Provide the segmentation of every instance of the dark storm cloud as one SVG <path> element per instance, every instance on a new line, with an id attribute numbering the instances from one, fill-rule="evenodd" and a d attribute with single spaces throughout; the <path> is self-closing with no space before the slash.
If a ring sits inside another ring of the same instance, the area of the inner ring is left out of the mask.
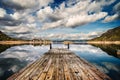
<path id="1" fill-rule="evenodd" d="M 21 21 L 9 20 L 0 19 L 0 25 L 3 26 L 16 26 L 21 24 Z"/>
<path id="2" fill-rule="evenodd" d="M 30 9 L 33 8 L 31 9 L 36 9 L 40 8 L 44 6 L 47 6 L 48 4 L 53 2 L 53 0 L 1 0 L 1 4 L 2 3 L 4 7 L 8 7 L 13 9 L 18 10 Z"/>
<path id="3" fill-rule="evenodd" d="M 11 35 L 16 35 L 23 34 L 23 35 L 27 34 L 31 34 L 33 32 L 28 31 L 26 32 L 12 32 Z"/>
<path id="4" fill-rule="evenodd" d="M 18 4 L 13 3 L 9 1 L 3 0 L 1 2 L 3 6 L 4 7 L 8 7 L 12 9 L 21 10 L 26 8 L 24 7 L 23 7 Z"/>
<path id="5" fill-rule="evenodd" d="M 22 21 L 20 20 L 16 20 L 11 16 L 9 14 L 5 13 L 6 14 L 2 17 L 0 17 L 0 25 L 3 26 L 15 26 L 19 25 Z"/>
<path id="6" fill-rule="evenodd" d="M 1 0 L 1 2 L 3 4 L 4 7 L 8 7 L 15 10 L 24 10 L 24 9 L 30 8 L 36 5 L 31 5 L 32 6 L 22 5 L 22 2 L 19 1 L 15 1 L 15 0 L 14 1 L 13 0 Z M 24 2 L 23 2 L 24 3 Z M 29 4 L 28 4 L 29 5 Z"/>

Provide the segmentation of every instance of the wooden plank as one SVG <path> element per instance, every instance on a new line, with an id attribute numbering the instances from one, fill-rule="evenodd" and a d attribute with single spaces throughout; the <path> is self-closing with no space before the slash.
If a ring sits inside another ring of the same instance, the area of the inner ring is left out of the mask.
<path id="1" fill-rule="evenodd" d="M 39 77 L 38 76 L 38 80 L 44 80 L 46 76 L 46 74 L 48 71 L 52 62 L 52 56 L 51 56 L 48 63 L 46 65 L 43 71 Z"/>
<path id="2" fill-rule="evenodd" d="M 53 80 L 59 80 L 59 55 L 54 55 L 56 56 L 56 60 L 54 66 L 55 67 L 54 71 Z"/>
<path id="3" fill-rule="evenodd" d="M 71 73 L 70 74 L 70 69 L 68 63 L 67 64 L 67 59 L 68 55 L 65 55 L 63 56 L 64 60 L 64 66 L 63 64 L 64 68 L 65 78 L 65 80 L 74 80 Z"/>
<path id="4" fill-rule="evenodd" d="M 77 75 L 78 72 L 76 68 L 74 67 L 75 63 L 73 62 L 73 58 L 70 57 L 70 55 L 67 55 L 66 60 L 67 58 L 67 63 L 69 67 L 71 75 L 72 75 L 73 80 L 79 80 L 78 76 Z"/>
<path id="5" fill-rule="evenodd" d="M 75 63 L 75 67 L 77 68 L 78 72 L 77 73 L 79 77 L 79 79 L 84 80 L 89 80 L 89 79 L 86 75 L 83 70 L 80 66 L 77 65 L 79 65 L 76 59 L 77 58 L 73 56 L 75 55 L 72 55 L 74 60 L 73 60 Z"/>
<path id="6" fill-rule="evenodd" d="M 58 70 L 59 76 L 59 80 L 64 80 L 64 74 L 63 61 L 63 55 L 62 54 L 58 54 L 60 55 L 59 58 L 59 63 Z"/>
<path id="7" fill-rule="evenodd" d="M 22 75 L 17 77 L 16 79 L 20 80 L 18 79 L 22 80 L 25 80 L 26 77 L 30 77 L 29 76 L 36 68 L 40 63 L 42 63 L 46 62 L 46 61 L 48 57 L 49 56 L 44 56 L 44 57 L 36 62 L 36 64 L 35 64 L 31 67 L 30 67 L 25 71 L 21 74 Z"/>
<path id="8" fill-rule="evenodd" d="M 90 75 L 88 71 L 90 68 L 89 69 L 84 67 L 87 67 L 83 65 L 81 61 L 79 61 L 77 57 L 74 55 L 74 59 L 76 60 L 76 63 L 79 68 L 79 70 L 81 74 L 81 78 L 87 80 L 92 80 L 96 79 L 92 76 L 91 77 L 91 73 Z"/>
<path id="9" fill-rule="evenodd" d="M 24 68 L 17 72 L 7 79 L 8 80 L 14 80 L 12 79 L 17 77 L 17 76 L 22 74 L 25 70 L 29 69 L 29 67 L 32 67 L 35 63 L 39 61 L 39 58 L 38 60 L 29 64 Z M 43 57 L 42 55 L 41 59 Z"/>
<path id="10" fill-rule="evenodd" d="M 46 76 L 45 80 L 52 80 L 54 70 L 55 58 L 57 56 L 53 55 L 52 58 L 52 62 L 48 71 L 46 75 Z"/>
<path id="11" fill-rule="evenodd" d="M 32 72 L 30 76 L 29 79 L 33 80 L 37 80 L 39 75 L 42 73 L 45 67 L 49 60 L 50 56 L 48 54 L 46 58 L 44 58 L 43 62 L 40 63 L 39 66 L 38 65 L 36 70 L 33 71 L 35 72 Z M 29 78 L 26 79 L 24 80 L 26 80 Z"/>

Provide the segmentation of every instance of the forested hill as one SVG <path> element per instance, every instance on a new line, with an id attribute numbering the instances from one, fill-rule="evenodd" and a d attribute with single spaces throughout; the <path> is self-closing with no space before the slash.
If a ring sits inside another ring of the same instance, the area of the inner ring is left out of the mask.
<path id="1" fill-rule="evenodd" d="M 0 30 L 0 41 L 4 41 L 7 40 L 5 41 L 14 40 L 18 40 L 13 38 L 12 38 L 8 36 L 2 32 Z"/>
<path id="2" fill-rule="evenodd" d="M 93 39 L 90 41 L 120 41 L 120 26 L 118 27 L 117 27 L 113 29 L 111 29 L 104 33 L 99 37 Z"/>

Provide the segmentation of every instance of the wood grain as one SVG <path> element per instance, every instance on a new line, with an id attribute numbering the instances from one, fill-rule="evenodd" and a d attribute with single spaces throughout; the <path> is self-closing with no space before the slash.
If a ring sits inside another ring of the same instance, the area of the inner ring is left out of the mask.
<path id="1" fill-rule="evenodd" d="M 101 72 L 95 67 L 86 61 L 75 55 L 74 53 L 67 49 L 59 48 L 55 48 L 48 51 L 48 52 L 44 54 L 41 58 L 37 60 L 33 63 L 29 65 L 23 69 L 13 75 L 6 80 L 111 80 L 111 78 L 110 78 L 105 74 Z"/>

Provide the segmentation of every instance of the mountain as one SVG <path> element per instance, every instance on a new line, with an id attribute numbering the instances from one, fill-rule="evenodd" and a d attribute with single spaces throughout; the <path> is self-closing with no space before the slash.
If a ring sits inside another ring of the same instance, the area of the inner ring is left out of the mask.
<path id="1" fill-rule="evenodd" d="M 113 56 L 116 57 L 120 58 L 120 55 L 116 53 L 120 50 L 120 45 L 110 44 L 107 45 L 103 44 L 92 44 L 92 46 L 99 47 L 100 49 L 108 54 Z"/>
<path id="2" fill-rule="evenodd" d="M 13 38 L 12 38 L 0 31 L 0 41 L 4 41 L 7 40 L 5 41 L 14 40 L 18 40 Z"/>
<path id="3" fill-rule="evenodd" d="M 104 33 L 99 37 L 95 38 L 89 41 L 120 41 L 120 26 L 118 27 L 117 27 L 113 29 L 111 29 Z"/>

